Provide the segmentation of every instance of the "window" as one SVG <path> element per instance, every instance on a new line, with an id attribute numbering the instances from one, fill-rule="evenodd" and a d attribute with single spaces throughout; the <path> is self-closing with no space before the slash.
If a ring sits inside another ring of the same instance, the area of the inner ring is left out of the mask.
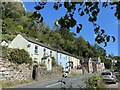
<path id="1" fill-rule="evenodd" d="M 46 50 L 44 47 L 43 52 L 44 52 L 43 56 L 45 56 Z"/>
<path id="2" fill-rule="evenodd" d="M 28 44 L 27 47 L 28 48 L 32 45 Z"/>
<path id="3" fill-rule="evenodd" d="M 60 66 L 62 63 L 63 62 L 60 62 Z"/>
<path id="4" fill-rule="evenodd" d="M 34 61 L 37 61 L 38 59 L 39 58 L 34 58 Z"/>
<path id="5" fill-rule="evenodd" d="M 44 52 L 46 52 L 46 49 L 44 47 Z"/>
<path id="6" fill-rule="evenodd" d="M 38 46 L 35 46 L 35 52 L 37 55 L 38 51 Z"/>
<path id="7" fill-rule="evenodd" d="M 52 57 L 52 51 L 50 51 L 50 57 Z"/>
<path id="8" fill-rule="evenodd" d="M 104 72 L 100 75 L 111 75 L 111 72 Z"/>
<path id="9" fill-rule="evenodd" d="M 60 60 L 62 56 L 60 53 Z"/>

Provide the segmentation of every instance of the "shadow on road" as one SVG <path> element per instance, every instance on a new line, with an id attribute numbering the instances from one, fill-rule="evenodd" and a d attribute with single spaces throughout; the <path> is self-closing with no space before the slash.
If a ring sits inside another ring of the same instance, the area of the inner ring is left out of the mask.
<path id="1" fill-rule="evenodd" d="M 104 83 L 109 85 L 112 84 L 117 84 L 114 82 L 108 82 Z"/>

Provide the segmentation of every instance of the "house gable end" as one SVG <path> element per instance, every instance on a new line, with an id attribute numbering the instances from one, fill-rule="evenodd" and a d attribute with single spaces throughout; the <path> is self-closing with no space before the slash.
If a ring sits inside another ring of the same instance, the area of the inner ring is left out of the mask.
<path id="1" fill-rule="evenodd" d="M 14 48 L 25 49 L 27 52 L 27 48 L 28 42 L 24 37 L 21 36 L 23 35 L 18 34 L 9 45 L 8 47 L 10 48 Z"/>

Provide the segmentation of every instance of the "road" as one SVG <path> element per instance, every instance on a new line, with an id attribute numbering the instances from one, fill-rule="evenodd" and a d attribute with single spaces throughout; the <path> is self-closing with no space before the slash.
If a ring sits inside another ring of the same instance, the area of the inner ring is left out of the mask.
<path id="1" fill-rule="evenodd" d="M 55 79 L 57 80 L 53 80 L 41 83 L 40 82 L 34 83 L 32 83 L 28 84 L 15 87 L 16 88 L 61 88 L 61 82 L 58 82 L 62 79 Z M 84 84 L 85 79 L 89 78 L 94 75 L 92 74 L 87 74 L 83 75 L 70 77 L 65 78 L 64 80 L 66 83 L 67 84 L 62 86 L 68 86 L 69 87 L 72 83 L 73 88 L 79 88 L 79 86 L 85 87 L 85 82 Z"/>
<path id="2" fill-rule="evenodd" d="M 116 88 L 114 89 L 119 88 L 120 90 L 120 83 L 115 83 L 117 84 L 107 84 L 107 88 Z"/>

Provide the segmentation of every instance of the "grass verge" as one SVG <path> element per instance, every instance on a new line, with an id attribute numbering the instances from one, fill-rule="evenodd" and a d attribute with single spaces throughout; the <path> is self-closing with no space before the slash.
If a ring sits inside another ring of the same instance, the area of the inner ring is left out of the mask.
<path id="1" fill-rule="evenodd" d="M 34 82 L 34 80 L 25 80 L 21 81 L 17 81 L 11 82 L 13 81 L 8 81 L 0 82 L 2 88 L 11 87 L 17 86 L 22 84 L 31 83 L 29 82 Z"/>

